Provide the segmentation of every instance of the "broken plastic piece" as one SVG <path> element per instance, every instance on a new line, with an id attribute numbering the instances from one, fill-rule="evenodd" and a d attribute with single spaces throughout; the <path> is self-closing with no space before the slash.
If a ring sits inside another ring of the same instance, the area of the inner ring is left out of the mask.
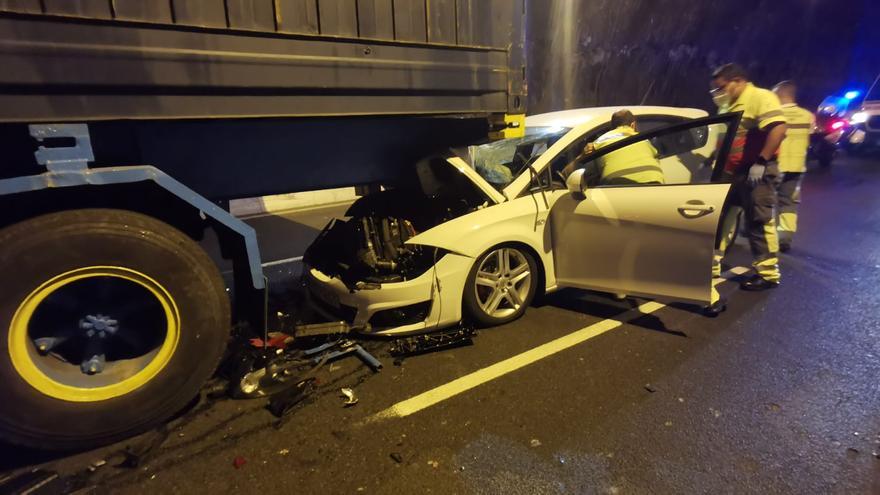
<path id="1" fill-rule="evenodd" d="M 351 327 L 345 321 L 333 321 L 335 322 L 320 323 L 316 324 L 298 325 L 295 328 L 295 333 L 297 337 L 301 337 L 325 335 L 330 335 L 345 334 L 351 332 Z"/>
<path id="2" fill-rule="evenodd" d="M 394 356 L 398 357 L 403 356 L 410 356 L 469 345 L 473 345 L 473 338 L 476 334 L 476 329 L 469 327 L 460 327 L 454 329 L 398 339 L 392 342 L 390 353 Z"/>
<path id="3" fill-rule="evenodd" d="M 644 387 L 645 390 L 651 393 L 655 393 L 656 392 L 656 388 L 650 384 L 646 384 Z"/>
<path id="4" fill-rule="evenodd" d="M 401 454 L 396 452 L 394 452 L 390 454 L 390 456 L 395 462 L 399 464 L 403 462 L 403 458 Z"/>
<path id="5" fill-rule="evenodd" d="M 273 396 L 272 396 L 267 407 L 270 412 L 276 417 L 281 418 L 292 411 L 294 407 L 305 399 L 310 394 L 315 390 L 316 379 L 310 378 L 297 383 L 295 386 Z"/>
<path id="6" fill-rule="evenodd" d="M 358 403 L 358 399 L 354 392 L 351 388 L 341 388 L 340 393 L 347 399 L 344 403 L 344 407 L 349 407 L 354 405 Z"/>
<path id="7" fill-rule="evenodd" d="M 239 469 L 245 465 L 247 461 L 246 460 L 243 456 L 236 456 L 233 461 L 233 465 L 235 469 Z"/>

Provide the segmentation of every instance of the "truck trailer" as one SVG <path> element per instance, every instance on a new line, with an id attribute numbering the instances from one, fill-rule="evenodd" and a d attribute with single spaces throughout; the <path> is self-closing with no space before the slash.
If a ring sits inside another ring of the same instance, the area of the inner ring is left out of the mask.
<path id="1" fill-rule="evenodd" d="M 186 405 L 214 373 L 229 344 L 231 327 L 238 325 L 262 336 L 266 331 L 267 283 L 254 230 L 227 211 L 230 199 L 384 182 L 425 156 L 453 147 L 521 133 L 525 109 L 524 0 L 0 0 L 0 274 L 0 328 L 7 332 L 0 351 L 0 440 L 24 446 L 55 449 L 84 448 L 114 442 L 160 424 Z M 203 245 L 212 241 L 234 269 L 228 285 Z"/>

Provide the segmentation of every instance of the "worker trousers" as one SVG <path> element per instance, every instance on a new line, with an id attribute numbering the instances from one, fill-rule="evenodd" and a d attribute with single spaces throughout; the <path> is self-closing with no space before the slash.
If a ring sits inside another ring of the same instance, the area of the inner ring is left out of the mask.
<path id="1" fill-rule="evenodd" d="M 749 184 L 747 174 L 726 175 L 726 179 L 731 183 L 731 201 L 723 215 L 716 242 L 715 258 L 713 264 L 713 276 L 720 276 L 721 260 L 732 238 L 737 225 L 737 217 L 742 210 L 753 260 L 753 266 L 757 274 L 768 281 L 779 282 L 781 278 L 778 263 L 779 244 L 775 218 L 775 211 L 777 204 L 777 190 L 780 180 L 777 164 L 768 164 L 763 180 L 754 186 Z"/>
<path id="2" fill-rule="evenodd" d="M 797 228 L 797 221 L 798 207 L 800 203 L 800 191 L 804 173 L 792 172 L 785 172 L 782 176 L 777 189 L 778 201 L 778 232 L 780 244 L 790 245 Z"/>

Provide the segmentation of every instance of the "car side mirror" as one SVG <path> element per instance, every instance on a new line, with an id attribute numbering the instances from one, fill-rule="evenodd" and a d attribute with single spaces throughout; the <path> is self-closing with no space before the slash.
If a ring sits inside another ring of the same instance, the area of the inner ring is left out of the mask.
<path id="1" fill-rule="evenodd" d="M 585 169 L 577 169 L 568 176 L 566 180 L 566 186 L 574 198 L 580 200 L 585 199 L 584 189 L 584 179 Z"/>

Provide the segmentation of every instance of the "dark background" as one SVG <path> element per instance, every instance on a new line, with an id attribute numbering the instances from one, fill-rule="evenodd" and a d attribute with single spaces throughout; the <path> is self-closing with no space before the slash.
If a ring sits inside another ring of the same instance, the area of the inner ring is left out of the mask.
<path id="1" fill-rule="evenodd" d="M 801 87 L 801 104 L 813 110 L 825 96 L 854 88 L 866 90 L 880 71 L 880 0 L 529 0 L 527 23 L 529 114 L 570 108 L 610 105 L 649 104 L 714 108 L 707 92 L 711 69 L 729 60 L 745 65 L 758 85 L 768 87 L 783 79 L 794 79 Z"/>

